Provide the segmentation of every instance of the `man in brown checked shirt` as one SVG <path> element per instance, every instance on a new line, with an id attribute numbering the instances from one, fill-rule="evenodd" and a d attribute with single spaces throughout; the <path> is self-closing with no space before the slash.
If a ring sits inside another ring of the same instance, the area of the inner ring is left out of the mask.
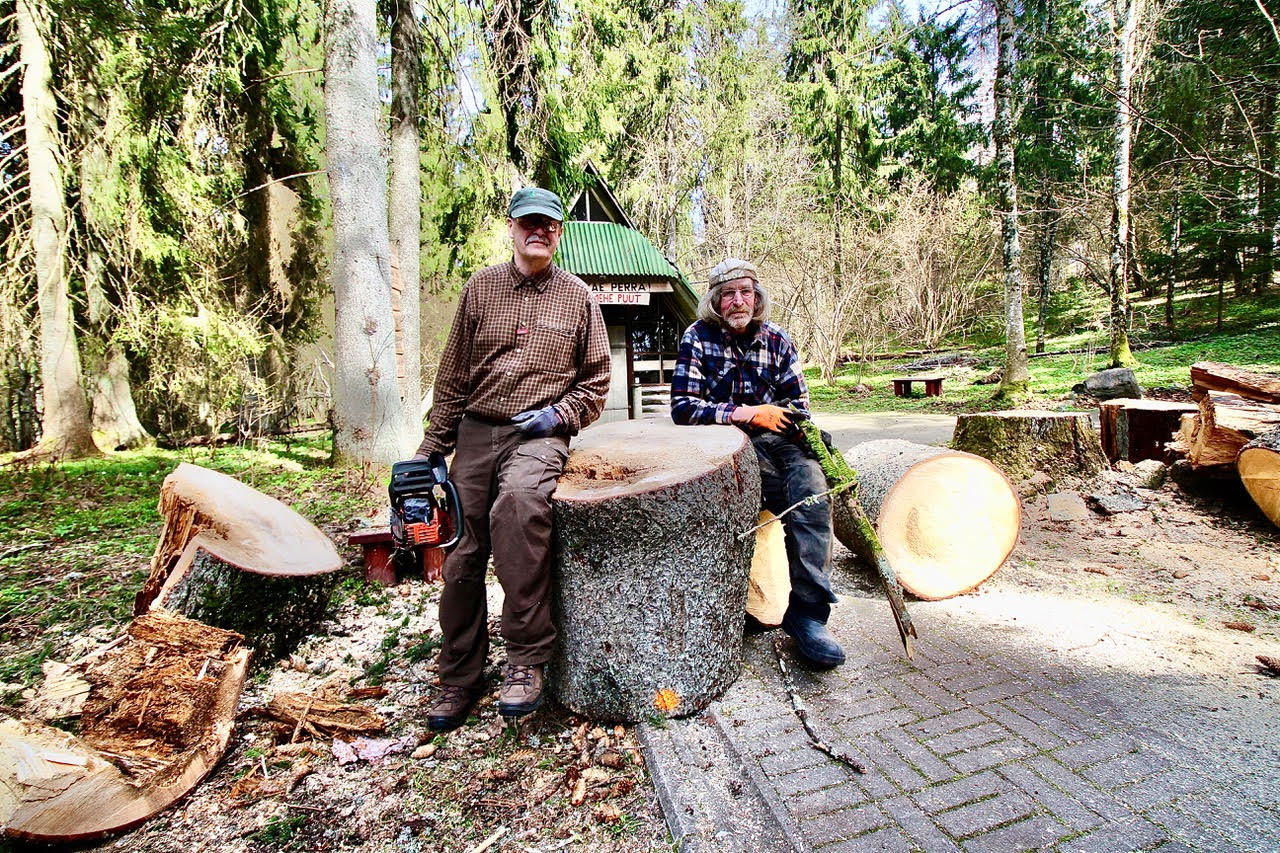
<path id="1" fill-rule="evenodd" d="M 461 726 L 484 687 L 483 672 L 489 647 L 485 578 L 490 553 L 505 596 L 500 626 L 508 654 L 498 711 L 509 718 L 532 713 L 541 701 L 543 666 L 550 656 L 555 636 L 550 613 L 551 494 L 568 456 L 568 438 L 594 421 L 603 409 L 610 377 L 610 354 L 604 321 L 586 283 L 551 263 L 563 229 L 563 207 L 555 193 L 528 187 L 512 195 L 507 224 L 515 252 L 512 261 L 477 271 L 465 285 L 441 361 L 429 425 L 417 455 L 456 448 L 451 477 L 457 489 L 464 518 L 464 534 L 443 565 L 444 584 L 439 609 L 443 641 L 438 667 L 442 688 L 428 713 L 428 727 L 442 732 Z"/>

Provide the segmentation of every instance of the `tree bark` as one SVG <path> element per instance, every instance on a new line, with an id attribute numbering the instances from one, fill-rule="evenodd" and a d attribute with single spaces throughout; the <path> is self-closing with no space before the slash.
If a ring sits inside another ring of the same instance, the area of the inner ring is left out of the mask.
<path id="1" fill-rule="evenodd" d="M 420 34 L 412 0 L 394 0 L 391 36 L 391 136 L 389 219 L 391 258 L 392 307 L 396 325 L 398 375 L 407 430 L 410 435 L 419 435 L 424 427 L 417 406 L 421 398 L 420 248 L 421 190 L 418 119 L 418 66 L 420 59 Z"/>
<path id="2" fill-rule="evenodd" d="M 149 446 L 154 441 L 140 422 L 132 396 L 129 374 L 130 364 L 121 345 L 112 340 L 109 328 L 110 306 L 102 286 L 103 261 L 96 248 L 89 248 L 85 282 L 89 319 L 99 339 L 102 350 L 89 360 L 89 375 L 93 390 L 91 411 L 93 427 L 105 448 L 118 450 Z"/>
<path id="3" fill-rule="evenodd" d="M 1007 560 L 1017 542 L 1021 515 L 1021 504 L 1006 476 L 989 461 L 977 455 L 892 439 L 863 442 L 843 454 L 858 476 L 858 497 L 903 588 L 919 598 L 932 600 L 945 598 L 971 590 L 987 579 Z M 857 553 L 859 539 L 840 501 L 835 501 L 833 517 L 837 537 Z"/>
<path id="4" fill-rule="evenodd" d="M 135 614 L 161 608 L 241 633 L 262 663 L 289 653 L 302 638 L 313 632 L 322 617 L 342 562 L 331 540 L 303 517 L 285 505 L 224 474 L 184 463 L 166 478 L 161 490 L 160 511 L 166 523 L 152 560 L 149 577 L 135 599 Z"/>
<path id="5" fill-rule="evenodd" d="M 1113 127 L 1114 148 L 1110 271 L 1111 311 L 1110 367 L 1132 366 L 1137 364 L 1129 345 L 1128 289 L 1129 204 L 1130 196 L 1130 153 L 1133 123 L 1133 106 L 1131 100 L 1131 85 L 1136 48 L 1137 26 L 1140 14 L 1140 0 L 1112 0 L 1113 65 L 1116 84 L 1116 106 Z"/>
<path id="6" fill-rule="evenodd" d="M 1013 76 L 1015 21 L 1011 0 L 996 0 L 998 46 L 995 82 L 995 117 L 993 131 L 1002 223 L 1002 253 L 1004 270 L 1005 332 L 1005 364 L 998 396 L 1013 399 L 1026 395 L 1030 385 L 1023 307 L 1016 176 L 1014 156 L 1013 99 Z"/>
<path id="7" fill-rule="evenodd" d="M 407 432 L 395 357 L 395 329 L 392 306 L 387 196 L 387 170 L 381 148 L 381 118 L 376 63 L 375 0 L 327 0 L 325 11 L 326 34 L 324 84 L 328 169 L 333 215 L 334 251 L 332 270 L 335 305 L 333 417 L 335 461 L 341 465 L 367 462 L 390 463 L 408 455 L 421 437 Z"/>
<path id="8" fill-rule="evenodd" d="M 1175 170 L 1169 244 L 1169 253 L 1170 259 L 1166 279 L 1165 318 L 1168 331 L 1172 334 L 1175 325 L 1174 310 L 1174 296 L 1180 258 L 1182 218 L 1180 169 Z"/>
<path id="9" fill-rule="evenodd" d="M 1276 525 L 1280 527 L 1280 427 L 1261 435 L 1244 445 L 1237 458 L 1237 470 L 1246 489 L 1264 515 Z"/>
<path id="10" fill-rule="evenodd" d="M 555 494 L 554 616 L 559 635 L 547 679 L 553 695 L 568 708 L 598 720 L 639 720 L 655 714 L 683 716 L 700 711 L 740 675 L 743 619 L 755 534 L 741 535 L 754 526 L 760 504 L 759 473 L 753 446 L 739 429 L 719 426 L 684 427 L 657 421 L 624 421 L 593 428 L 579 436 Z"/>
<path id="11" fill-rule="evenodd" d="M 952 443 L 953 449 L 969 452 L 990 460 L 1015 481 L 1027 478 L 1037 472 L 1044 472 L 1057 481 L 1087 478 L 1108 466 L 1098 435 L 1087 415 L 1028 410 L 959 415 Z"/>
<path id="12" fill-rule="evenodd" d="M 40 322 L 43 399 L 42 437 L 37 452 L 60 458 L 76 458 L 99 453 L 93 440 L 88 403 L 81 382 L 81 366 L 65 268 L 66 215 L 62 177 L 57 154 L 56 105 L 51 87 L 52 77 L 49 56 L 32 0 L 18 0 L 16 8 L 17 30 L 23 74 L 22 93 L 29 171 L 31 245 L 34 257 Z"/>

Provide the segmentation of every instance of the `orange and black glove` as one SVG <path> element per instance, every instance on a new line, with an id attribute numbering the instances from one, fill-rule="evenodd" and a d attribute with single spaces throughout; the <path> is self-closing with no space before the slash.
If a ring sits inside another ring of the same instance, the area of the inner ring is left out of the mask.
<path id="1" fill-rule="evenodd" d="M 748 422 L 752 425 L 761 428 L 784 435 L 791 427 L 789 412 L 784 408 L 771 404 L 761 404 L 753 407 L 754 411 Z"/>

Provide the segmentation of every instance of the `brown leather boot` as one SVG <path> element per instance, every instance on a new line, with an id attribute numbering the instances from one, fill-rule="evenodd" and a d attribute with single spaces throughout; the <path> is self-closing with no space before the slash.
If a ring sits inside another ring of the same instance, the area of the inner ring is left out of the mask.
<path id="1" fill-rule="evenodd" d="M 435 731 L 448 731 L 463 725 L 478 694 L 459 686 L 443 684 L 441 690 L 428 712 L 428 728 Z"/>
<path id="2" fill-rule="evenodd" d="M 529 714 L 538 708 L 542 694 L 542 665 L 526 666 L 508 664 L 505 668 L 504 679 L 499 696 L 498 710 L 501 716 L 508 717 L 517 717 Z"/>

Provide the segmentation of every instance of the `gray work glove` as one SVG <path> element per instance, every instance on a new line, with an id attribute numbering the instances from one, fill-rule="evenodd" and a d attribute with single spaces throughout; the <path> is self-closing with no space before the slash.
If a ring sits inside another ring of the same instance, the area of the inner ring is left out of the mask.
<path id="1" fill-rule="evenodd" d="M 524 436 L 532 438 L 546 437 L 552 435 L 560 428 L 562 421 L 553 407 L 549 406 L 538 410 L 532 410 L 519 413 L 512 418 L 512 422 Z"/>

